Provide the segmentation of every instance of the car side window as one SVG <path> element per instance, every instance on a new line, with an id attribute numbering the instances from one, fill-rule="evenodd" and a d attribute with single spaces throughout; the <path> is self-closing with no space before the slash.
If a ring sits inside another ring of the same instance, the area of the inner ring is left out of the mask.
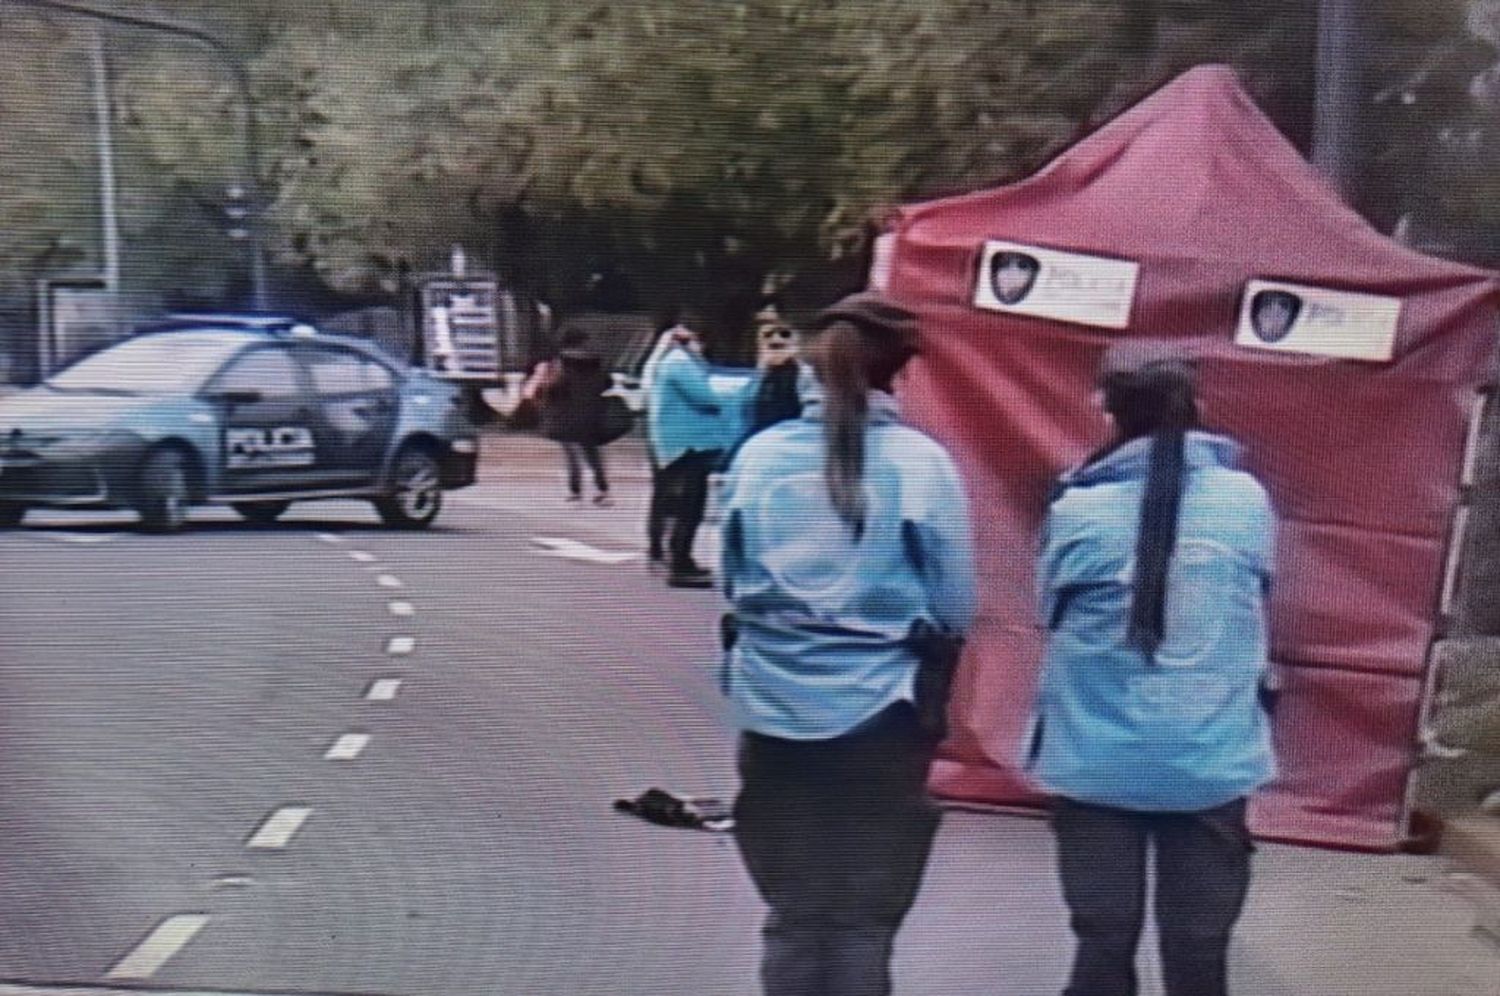
<path id="1" fill-rule="evenodd" d="M 318 395 L 335 395 L 389 389 L 395 381 L 389 370 L 379 363 L 355 353 L 341 350 L 320 349 L 307 351 L 304 355 Z"/>
<path id="2" fill-rule="evenodd" d="M 301 385 L 296 364 L 284 350 L 269 348 L 259 348 L 241 356 L 224 369 L 213 384 L 218 391 L 256 391 L 265 399 L 281 399 L 297 397 L 301 392 Z"/>

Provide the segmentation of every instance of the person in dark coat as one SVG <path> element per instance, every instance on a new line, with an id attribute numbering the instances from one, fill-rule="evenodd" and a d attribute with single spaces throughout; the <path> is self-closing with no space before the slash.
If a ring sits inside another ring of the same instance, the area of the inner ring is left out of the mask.
<path id="1" fill-rule="evenodd" d="M 563 336 L 559 356 L 552 362 L 553 368 L 542 398 L 542 432 L 562 446 L 566 463 L 569 503 L 582 502 L 582 467 L 587 464 L 596 486 L 595 505 L 610 505 L 609 486 L 599 449 L 605 434 L 606 393 L 613 385 L 613 380 L 603 366 L 601 358 L 589 348 L 587 332 L 571 328 Z"/>

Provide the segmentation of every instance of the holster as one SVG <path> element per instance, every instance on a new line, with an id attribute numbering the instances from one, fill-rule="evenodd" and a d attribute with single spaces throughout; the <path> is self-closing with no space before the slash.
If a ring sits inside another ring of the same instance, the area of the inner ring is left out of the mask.
<path id="1" fill-rule="evenodd" d="M 948 710 L 953 680 L 962 655 L 965 641 L 963 637 L 946 633 L 924 620 L 917 620 L 912 626 L 906 641 L 918 660 L 915 678 L 915 705 L 921 729 L 936 741 L 946 738 L 948 731 Z"/>

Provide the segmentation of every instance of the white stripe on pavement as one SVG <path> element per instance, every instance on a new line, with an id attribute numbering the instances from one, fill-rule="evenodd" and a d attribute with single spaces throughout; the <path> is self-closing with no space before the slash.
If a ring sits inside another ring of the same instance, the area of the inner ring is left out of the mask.
<path id="1" fill-rule="evenodd" d="M 380 587 L 393 589 L 403 587 L 402 582 L 395 576 L 388 574 L 382 574 L 376 577 L 376 582 Z"/>
<path id="2" fill-rule="evenodd" d="M 245 846 L 252 849 L 284 849 L 312 812 L 311 807 L 299 806 L 284 806 L 272 813 L 262 824 Z"/>
<path id="3" fill-rule="evenodd" d="M 402 679 L 385 678 L 376 680 L 372 683 L 364 699 L 370 701 L 393 701 L 402 685 Z"/>
<path id="4" fill-rule="evenodd" d="M 370 735 L 364 734 L 348 733 L 340 736 L 324 755 L 324 760 L 337 761 L 350 761 L 358 758 L 370 741 Z"/>
<path id="5" fill-rule="evenodd" d="M 396 656 L 405 656 L 410 654 L 414 651 L 416 644 L 415 638 L 410 636 L 394 636 L 388 641 L 386 650 L 389 655 Z"/>
<path id="6" fill-rule="evenodd" d="M 125 534 L 119 533 L 85 533 L 53 532 L 42 530 L 36 530 L 27 534 L 35 537 L 54 541 L 80 545 L 95 545 L 114 541 L 119 539 Z"/>
<path id="7" fill-rule="evenodd" d="M 157 926 L 135 949 L 112 968 L 105 977 L 116 979 L 148 979 L 200 932 L 210 919 L 204 914 L 182 914 L 169 917 Z"/>
<path id="8" fill-rule="evenodd" d="M 348 557 L 357 562 L 367 564 L 375 562 L 377 558 L 374 554 L 361 550 L 349 551 Z"/>
<path id="9" fill-rule="evenodd" d="M 533 536 L 531 542 L 542 549 L 535 551 L 544 555 L 601 564 L 616 565 L 639 559 L 641 555 L 640 551 L 603 550 L 582 542 L 566 538 L 537 536 Z"/>
<path id="10" fill-rule="evenodd" d="M 390 601 L 388 604 L 388 610 L 391 615 L 399 617 L 412 617 L 415 613 L 415 609 L 411 602 L 403 601 Z"/>
<path id="11" fill-rule="evenodd" d="M 330 544 L 339 544 L 344 542 L 344 538 L 336 534 L 324 532 L 317 534 L 317 539 L 322 542 Z"/>

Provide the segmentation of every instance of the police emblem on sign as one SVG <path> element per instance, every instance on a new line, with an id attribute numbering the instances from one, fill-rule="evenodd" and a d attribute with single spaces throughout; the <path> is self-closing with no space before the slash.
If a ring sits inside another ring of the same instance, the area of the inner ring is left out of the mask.
<path id="1" fill-rule="evenodd" d="M 1291 333 L 1304 309 L 1304 301 L 1297 295 L 1286 290 L 1266 289 L 1255 294 L 1250 305 L 1250 326 L 1256 337 L 1267 343 L 1278 343 Z"/>
<path id="2" fill-rule="evenodd" d="M 987 240 L 983 245 L 974 282 L 973 304 L 978 309 L 1113 329 L 1128 328 L 1139 268 L 1133 261 L 1060 250 L 1000 240 Z"/>
<path id="3" fill-rule="evenodd" d="M 1030 294 L 1036 283 L 1042 265 L 1037 258 L 1026 253 L 1011 251 L 1002 251 L 994 254 L 990 259 L 989 277 L 993 294 L 999 303 L 1009 306 L 1019 304 Z"/>

